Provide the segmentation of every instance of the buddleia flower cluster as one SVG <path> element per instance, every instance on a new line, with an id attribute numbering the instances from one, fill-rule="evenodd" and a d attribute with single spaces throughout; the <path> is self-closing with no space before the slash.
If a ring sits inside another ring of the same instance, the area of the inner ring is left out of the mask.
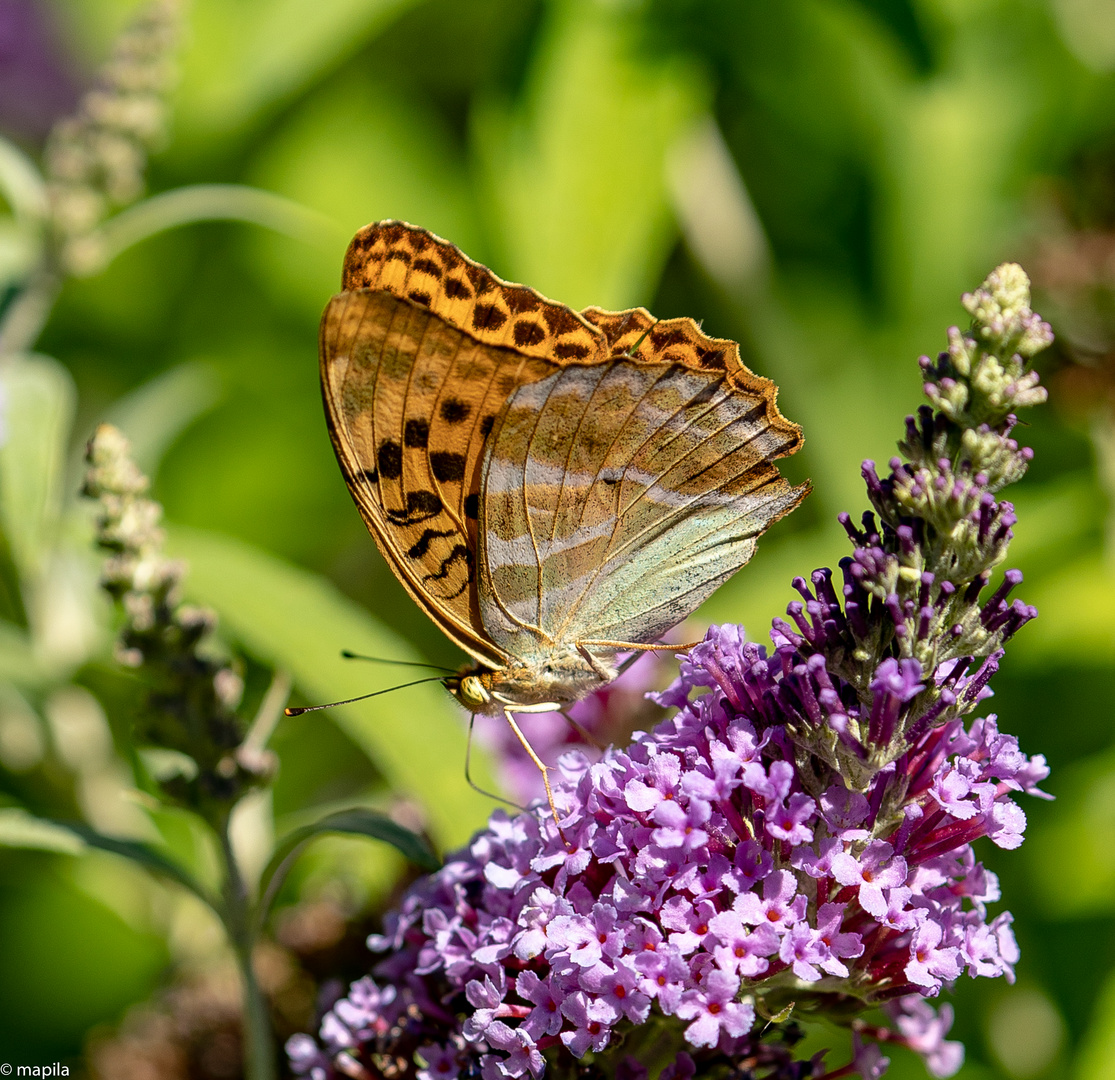
<path id="1" fill-rule="evenodd" d="M 964 1048 L 946 1038 L 953 1014 L 929 1002 L 962 975 L 1011 979 L 1018 951 L 996 878 L 977 861 L 971 844 L 983 836 L 1004 849 L 1018 846 L 1026 823 L 1016 795 L 1039 794 L 1045 759 L 1027 757 L 991 715 L 966 720 L 985 698 L 1006 641 L 1037 612 L 1009 596 L 1021 577 L 1011 570 L 992 589 L 992 571 L 1006 554 L 1015 514 L 997 493 L 1023 474 L 1031 455 L 1012 438 L 1016 409 L 1044 399 L 1029 359 L 1052 339 L 1048 328 L 1029 308 L 1028 281 L 1020 268 L 1006 264 L 963 301 L 973 320 L 968 333 L 950 332 L 948 351 L 922 365 L 929 404 L 907 421 L 905 438 L 885 477 L 868 461 L 863 469 L 872 508 L 857 525 L 844 518 L 854 551 L 838 565 L 794 582 L 801 597 L 773 627 L 770 648 L 747 641 L 738 626 L 715 627 L 681 662 L 679 678 L 655 699 L 674 715 L 596 763 L 566 753 L 553 793 L 562 818 L 555 824 L 544 805 L 513 818 L 499 811 L 469 847 L 413 886 L 370 945 L 382 959 L 323 1016 L 318 1039 L 297 1035 L 287 1046 L 295 1073 L 318 1080 L 396 1076 L 420 1080 L 557 1076 L 676 1080 L 708 1075 L 769 1080 L 884 1075 L 888 1043 L 918 1050 L 933 1076 L 951 1076 L 961 1065 Z M 853 1060 L 797 1057 L 797 1019 L 820 1015 L 853 1028 Z"/>
<path id="2" fill-rule="evenodd" d="M 213 654 L 209 641 L 217 620 L 210 610 L 182 604 L 178 593 L 186 567 L 162 554 L 161 506 L 146 496 L 149 481 L 130 458 L 128 442 L 117 429 L 105 423 L 97 429 L 87 448 L 84 494 L 98 502 L 97 544 L 109 553 L 100 582 L 124 612 L 116 643 L 116 660 L 144 677 L 148 690 L 136 733 L 139 745 L 174 752 L 187 768 L 168 771 L 159 781 L 163 794 L 172 801 L 199 811 L 210 821 L 221 821 L 245 790 L 270 778 L 276 765 L 271 753 L 244 744 L 236 711 L 242 692 L 242 680 L 230 665 Z"/>

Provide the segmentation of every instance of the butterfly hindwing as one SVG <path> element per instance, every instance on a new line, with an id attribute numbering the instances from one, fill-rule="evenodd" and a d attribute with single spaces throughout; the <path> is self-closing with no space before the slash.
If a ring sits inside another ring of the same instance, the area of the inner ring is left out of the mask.
<path id="1" fill-rule="evenodd" d="M 531 635 L 573 643 L 606 639 L 649 643 L 683 618 L 751 557 L 757 536 L 804 497 L 807 488 L 791 488 L 770 461 L 796 447 L 801 435 L 778 415 L 767 398 L 737 390 L 724 370 L 699 371 L 676 364 L 641 363 L 626 359 L 595 368 L 569 367 L 515 393 L 502 415 L 485 456 L 482 484 L 481 614 L 494 640 L 514 654 L 529 648 Z"/>

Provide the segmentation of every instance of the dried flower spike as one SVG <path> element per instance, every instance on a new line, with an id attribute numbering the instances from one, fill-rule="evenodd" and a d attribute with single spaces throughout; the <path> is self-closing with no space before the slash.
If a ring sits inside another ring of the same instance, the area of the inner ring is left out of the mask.
<path id="1" fill-rule="evenodd" d="M 185 566 L 162 555 L 161 507 L 145 495 L 149 483 L 128 455 L 128 441 L 111 425 L 100 426 L 89 443 L 86 454 L 87 470 L 83 493 L 100 504 L 96 527 L 99 545 L 109 552 L 101 582 L 121 607 L 124 617 L 117 642 L 117 660 L 140 673 L 150 688 L 137 732 L 140 743 L 176 751 L 196 763 L 196 776 L 175 775 L 160 782 L 166 796 L 201 813 L 211 822 L 220 821 L 248 787 L 267 781 L 275 768 L 271 754 L 240 755 L 241 731 L 236 712 L 242 689 L 241 680 L 231 666 L 213 657 L 205 645 L 217 622 L 213 612 L 180 604 L 178 593 Z"/>
<path id="2" fill-rule="evenodd" d="M 50 217 L 59 263 L 65 272 L 82 273 L 97 265 L 100 257 L 93 231 L 111 212 L 138 199 L 143 193 L 147 155 L 165 141 L 168 111 L 167 96 L 176 78 L 172 57 L 181 32 L 183 0 L 153 0 L 116 40 L 111 58 L 99 73 L 95 86 L 83 96 L 75 114 L 57 122 L 49 137 L 44 158 L 51 212 Z"/>

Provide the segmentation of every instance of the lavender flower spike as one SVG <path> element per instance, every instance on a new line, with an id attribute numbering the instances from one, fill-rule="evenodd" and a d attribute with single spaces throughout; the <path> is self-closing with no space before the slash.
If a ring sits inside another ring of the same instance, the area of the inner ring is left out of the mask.
<path id="1" fill-rule="evenodd" d="M 1000 888 L 971 848 L 983 837 L 1004 848 L 1018 846 L 1026 823 L 1015 795 L 1034 794 L 1048 772 L 1042 757 L 1027 758 L 991 715 L 964 723 L 985 697 L 1005 644 L 1036 612 L 1008 596 L 1022 578 L 1013 570 L 984 598 L 1011 537 L 1013 510 L 997 493 L 1023 473 L 1031 456 L 1011 438 L 1015 408 L 1043 398 L 1027 360 L 1050 340 L 1047 326 L 1029 310 L 1026 275 L 1008 264 L 964 301 L 975 321 L 935 362 L 921 361 L 930 405 L 908 419 L 902 453 L 882 477 L 870 461 L 863 470 L 872 507 L 857 526 L 842 516 L 854 553 L 840 562 L 841 583 L 825 568 L 792 583 L 800 596 L 771 630 L 772 651 L 745 641 L 739 627 L 716 627 L 682 660 L 679 679 L 653 699 L 676 714 L 593 765 L 574 752 L 562 757 L 554 796 L 568 811 L 560 833 L 545 808 L 510 819 L 499 810 L 467 850 L 412 887 L 371 945 L 383 958 L 322 1020 L 318 1042 L 297 1035 L 287 1047 L 294 1072 L 317 1080 L 449 1077 L 645 1080 L 652 1068 L 665 1080 L 731 1072 L 755 1080 L 883 1076 L 889 1063 L 879 1046 L 893 1042 L 920 1052 L 933 1076 L 951 1076 L 963 1062 L 963 1046 L 945 1039 L 953 1014 L 927 1004 L 961 975 L 1012 978 L 1018 955 L 1009 913 L 989 914 Z M 798 1015 L 822 1014 L 854 1028 L 854 1059 L 830 1068 L 823 1058 L 797 1059 Z M 884 1006 L 889 1027 L 859 1015 Z"/>

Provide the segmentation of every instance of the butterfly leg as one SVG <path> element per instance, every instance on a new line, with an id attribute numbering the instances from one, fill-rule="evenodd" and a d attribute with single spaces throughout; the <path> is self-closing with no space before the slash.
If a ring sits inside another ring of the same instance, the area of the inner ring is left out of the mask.
<path id="1" fill-rule="evenodd" d="M 469 786 L 479 793 L 524 812 L 526 808 L 500 795 L 482 788 L 473 781 L 470 774 L 471 750 L 476 713 L 470 715 L 465 760 L 465 779 Z"/>
<path id="2" fill-rule="evenodd" d="M 578 644 L 578 649 L 582 649 L 582 645 L 593 645 L 601 647 L 613 648 L 623 652 L 629 651 L 646 652 L 662 651 L 685 652 L 702 643 L 702 640 L 680 644 L 660 643 L 637 643 L 606 640 L 591 640 Z"/>
<path id="3" fill-rule="evenodd" d="M 505 708 L 504 713 L 507 721 L 526 752 L 541 773 L 547 797 L 555 825 L 560 836 L 567 849 L 572 850 L 572 846 L 558 823 L 560 819 L 555 803 L 548 775 L 549 769 L 538 756 L 531 744 L 517 724 L 510 709 Z"/>
<path id="4" fill-rule="evenodd" d="M 597 658 L 593 656 L 584 643 L 577 642 L 576 647 L 580 654 L 605 684 L 614 680 L 615 673 L 603 666 Z"/>

